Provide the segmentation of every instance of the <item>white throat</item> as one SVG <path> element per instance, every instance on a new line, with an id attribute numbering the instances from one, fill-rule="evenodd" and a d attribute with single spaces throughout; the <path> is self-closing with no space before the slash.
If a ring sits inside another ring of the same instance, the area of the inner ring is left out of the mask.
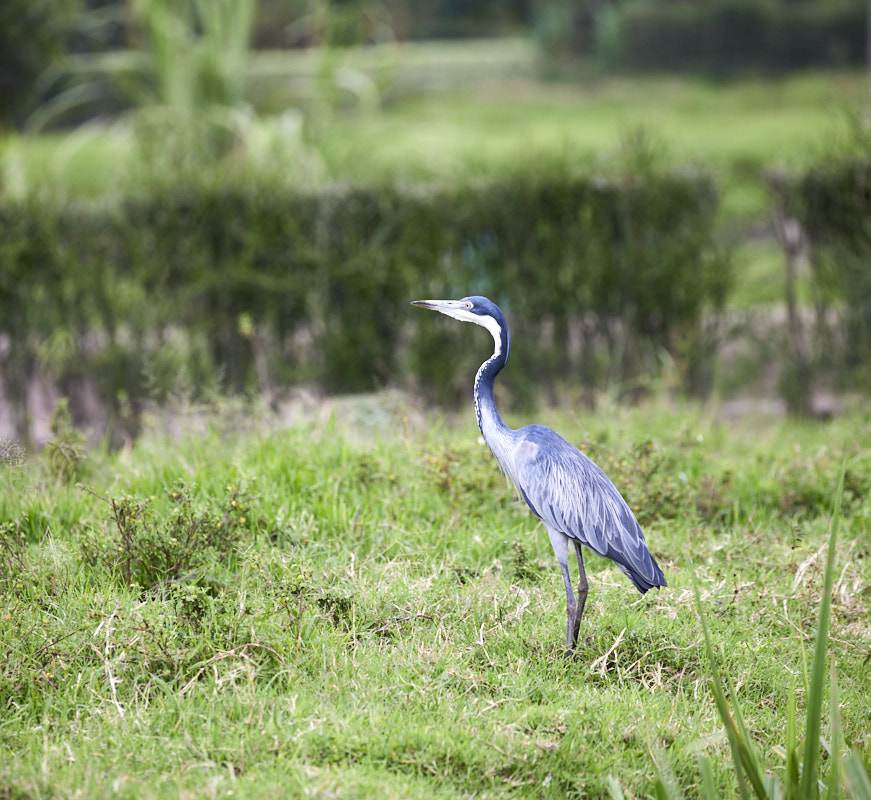
<path id="1" fill-rule="evenodd" d="M 495 347 L 494 354 L 496 356 L 501 355 L 501 329 L 496 319 L 489 315 L 482 316 L 473 313 L 465 309 L 460 308 L 456 309 L 437 309 L 443 313 L 455 319 L 465 322 L 470 322 L 485 328 L 490 332 L 494 340 Z"/>

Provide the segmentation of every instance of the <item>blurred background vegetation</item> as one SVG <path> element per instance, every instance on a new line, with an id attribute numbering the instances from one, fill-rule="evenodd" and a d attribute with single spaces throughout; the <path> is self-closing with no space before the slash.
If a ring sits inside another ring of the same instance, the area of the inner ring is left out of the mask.
<path id="1" fill-rule="evenodd" d="M 54 401 L 66 396 L 73 421 L 114 442 L 136 435 L 144 407 L 237 394 L 264 394 L 276 407 L 298 386 L 338 394 L 400 386 L 439 403 L 462 403 L 483 348 L 464 346 L 470 331 L 437 324 L 405 306 L 410 298 L 487 293 L 506 309 L 515 337 L 504 386 L 507 406 L 595 400 L 603 391 L 630 400 L 655 389 L 721 403 L 759 397 L 797 415 L 828 414 L 865 397 L 871 388 L 871 207 L 865 0 L 758 0 L 562 0 L 494 2 L 382 0 L 5 0 L 0 18 L 0 436 L 44 441 Z"/>

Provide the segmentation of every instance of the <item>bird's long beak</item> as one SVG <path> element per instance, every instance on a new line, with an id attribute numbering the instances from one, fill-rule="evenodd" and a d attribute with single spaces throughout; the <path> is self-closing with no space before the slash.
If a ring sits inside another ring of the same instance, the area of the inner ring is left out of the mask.
<path id="1" fill-rule="evenodd" d="M 429 310 L 434 310 L 453 318 L 465 322 L 479 322 L 475 315 L 471 314 L 464 302 L 457 300 L 419 300 L 417 301 L 412 301 L 412 304 Z"/>
<path id="2" fill-rule="evenodd" d="M 429 310 L 433 310 L 450 315 L 451 313 L 464 308 L 463 302 L 455 300 L 414 300 L 412 304 Z"/>

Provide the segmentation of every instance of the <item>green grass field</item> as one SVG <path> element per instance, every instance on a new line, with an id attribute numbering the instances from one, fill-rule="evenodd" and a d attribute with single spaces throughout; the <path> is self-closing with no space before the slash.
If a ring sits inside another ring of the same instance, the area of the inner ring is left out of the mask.
<path id="1" fill-rule="evenodd" d="M 582 446 L 606 469 L 635 508 L 670 587 L 641 597 L 611 563 L 588 557 L 591 593 L 576 662 L 563 659 L 564 593 L 546 534 L 509 489 L 467 415 L 451 424 L 413 414 L 397 398 L 339 405 L 336 413 L 279 427 L 249 407 L 206 420 L 193 415 L 176 420 L 172 437 L 157 427 L 121 453 L 85 453 L 75 441 L 57 442 L 27 462 L 6 449 L 0 469 L 0 636 L 6 654 L 0 669 L 0 797 L 64 797 L 602 797 L 615 778 L 629 797 L 652 797 L 657 776 L 668 772 L 689 797 L 700 795 L 698 756 L 710 755 L 720 797 L 733 796 L 736 786 L 727 743 L 709 688 L 710 673 L 692 592 L 694 568 L 720 668 L 731 680 L 767 772 L 782 776 L 788 697 L 795 690 L 801 731 L 835 487 L 847 463 L 829 649 L 836 666 L 845 739 L 871 759 L 871 685 L 868 680 L 871 621 L 871 418 L 865 412 L 818 425 L 751 419 L 729 424 L 690 408 L 672 409 L 654 403 L 631 411 L 610 406 L 582 419 L 562 414 L 537 415 Z M 823 758 L 822 779 L 827 780 L 833 760 Z M 831 737 L 827 705 L 822 736 Z"/>
<path id="2" fill-rule="evenodd" d="M 865 77 L 858 73 L 814 73 L 769 80 L 753 79 L 724 84 L 674 77 L 632 77 L 591 79 L 575 84 L 550 84 L 526 80 L 483 85 L 461 93 L 433 94 L 408 99 L 368 119 L 338 119 L 325 135 L 324 147 L 342 171 L 407 172 L 435 177 L 472 168 L 496 169 L 544 154 L 565 153 L 594 161 L 612 157 L 623 139 L 639 128 L 649 133 L 673 163 L 714 169 L 725 183 L 725 213 L 742 214 L 766 208 L 761 171 L 770 166 L 799 167 L 847 132 L 848 112 L 865 97 Z"/>

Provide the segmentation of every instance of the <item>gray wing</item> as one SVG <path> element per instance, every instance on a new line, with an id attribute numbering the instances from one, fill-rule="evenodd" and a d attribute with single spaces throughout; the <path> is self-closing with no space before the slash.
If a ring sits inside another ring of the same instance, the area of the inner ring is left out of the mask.
<path id="1" fill-rule="evenodd" d="M 546 525 L 579 541 L 599 555 L 613 560 L 642 593 L 655 586 L 666 586 L 666 579 L 645 545 L 643 532 L 627 504 L 611 481 L 596 464 L 552 430 L 544 426 L 532 425 L 520 430 L 514 454 L 514 476 L 523 497 L 532 510 Z"/>

